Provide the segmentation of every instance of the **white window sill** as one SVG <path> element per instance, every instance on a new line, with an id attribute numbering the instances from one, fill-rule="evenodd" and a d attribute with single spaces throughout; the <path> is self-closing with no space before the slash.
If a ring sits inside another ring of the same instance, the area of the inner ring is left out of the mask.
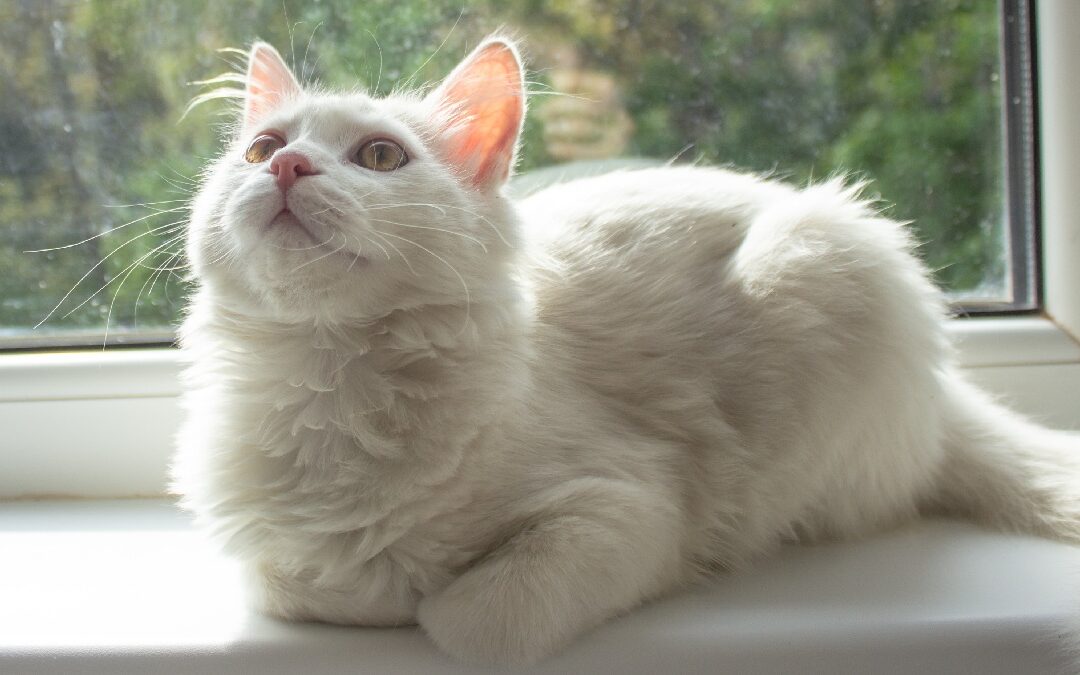
<path id="1" fill-rule="evenodd" d="M 860 542 L 791 549 L 751 570 L 643 607 L 583 637 L 562 655 L 542 664 L 537 673 L 843 673 L 1072 673 L 1058 637 L 1077 596 L 1071 593 L 1080 564 L 1080 547 L 1026 537 L 996 534 L 951 521 L 929 521 Z M 161 501 L 8 502 L 0 510 L 0 673 L 228 673 L 472 673 L 436 651 L 418 628 L 370 629 L 283 623 L 250 613 L 243 607 L 235 565 L 220 556 L 169 503 Z"/>

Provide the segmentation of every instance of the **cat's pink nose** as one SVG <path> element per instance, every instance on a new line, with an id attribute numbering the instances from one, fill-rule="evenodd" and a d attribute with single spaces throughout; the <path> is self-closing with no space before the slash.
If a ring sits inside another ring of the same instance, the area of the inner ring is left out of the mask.
<path id="1" fill-rule="evenodd" d="M 318 173 L 313 167 L 309 159 L 301 153 L 294 151 L 279 151 L 272 157 L 268 170 L 275 176 L 278 187 L 284 192 L 295 183 L 298 178 L 302 176 L 314 175 Z"/>

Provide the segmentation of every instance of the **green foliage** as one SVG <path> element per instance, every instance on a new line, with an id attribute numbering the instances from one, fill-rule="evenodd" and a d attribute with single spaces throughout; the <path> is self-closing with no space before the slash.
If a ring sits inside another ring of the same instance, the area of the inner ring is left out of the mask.
<path id="1" fill-rule="evenodd" d="M 632 124 L 628 153 L 773 171 L 802 182 L 843 170 L 870 178 L 895 218 L 914 221 L 928 261 L 948 290 L 1000 287 L 1004 272 L 998 21 L 995 3 L 979 0 L 688 0 L 684 2 L 593 0 L 457 0 L 265 0 L 243 3 L 118 0 L 43 0 L 0 8 L 0 261 L 0 335 L 23 334 L 59 305 L 42 330 L 100 329 L 108 318 L 112 331 L 170 326 L 183 302 L 182 238 L 186 207 L 200 168 L 219 151 L 233 114 L 229 104 L 204 104 L 180 121 L 188 101 L 201 90 L 190 83 L 242 67 L 242 55 L 217 50 L 268 39 L 290 59 L 302 80 L 383 92 L 437 82 L 486 33 L 498 29 L 524 37 L 532 65 L 533 109 L 548 105 L 551 68 L 577 68 L 609 74 Z M 527 120 L 519 170 L 551 164 L 542 115 Z M 83 242 L 44 254 L 25 252 Z"/>

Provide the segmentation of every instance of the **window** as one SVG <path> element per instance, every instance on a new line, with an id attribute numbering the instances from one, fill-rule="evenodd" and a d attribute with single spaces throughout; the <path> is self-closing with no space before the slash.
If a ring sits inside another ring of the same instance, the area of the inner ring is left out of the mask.
<path id="1" fill-rule="evenodd" d="M 59 21 L 72 98 L 89 100 L 71 127 L 78 141 L 66 146 L 86 184 L 103 185 L 91 205 L 113 220 L 93 220 L 95 232 L 150 213 L 144 209 L 112 209 L 100 205 L 186 198 L 186 184 L 176 174 L 191 174 L 216 151 L 223 108 L 206 106 L 178 125 L 178 112 L 198 89 L 185 83 L 227 70 L 238 55 L 213 51 L 222 44 L 242 45 L 256 33 L 291 53 L 288 26 L 294 25 L 296 62 L 325 80 L 346 86 L 360 79 L 385 88 L 390 80 L 417 71 L 416 81 L 436 80 L 495 19 L 528 38 L 538 91 L 553 85 L 555 56 L 543 61 L 561 33 L 536 18 L 512 19 L 492 4 L 453 5 L 398 3 L 286 2 L 287 22 L 279 0 L 264 0 L 266 6 L 212 7 L 203 0 L 182 3 L 183 12 L 161 4 L 45 0 L 0 5 L 0 154 L 0 343 L 6 346 L 66 346 L 56 351 L 33 349 L 0 355 L 0 497 L 51 494 L 103 496 L 160 494 L 179 413 L 178 353 L 169 349 L 102 349 L 104 323 L 100 315 L 86 324 L 50 322 L 31 332 L 41 313 L 24 311 L 34 301 L 47 313 L 74 281 L 126 238 L 105 239 L 48 254 L 22 254 L 23 250 L 77 242 L 77 236 L 50 228 L 68 218 L 65 175 L 51 166 L 70 155 L 59 151 L 57 129 L 63 129 L 55 83 L 48 82 L 45 47 L 55 49 Z M 1042 312 L 950 322 L 960 361 L 970 379 L 1051 426 L 1080 428 L 1080 341 L 1080 155 L 1080 40 L 1080 3 L 1039 0 L 1021 24 L 1038 19 L 1038 115 L 1024 142 L 1038 129 L 1039 144 L 1026 153 L 1039 170 L 1014 174 L 1016 154 L 1006 146 L 1011 182 L 1019 174 L 1032 194 L 1036 177 L 1042 202 L 1036 234 L 1043 287 Z M 125 303 L 117 299 L 108 343 L 171 339 L 171 317 L 144 323 L 144 293 L 136 332 L 132 316 L 118 315 Z M 127 116 L 110 125 L 99 122 L 142 88 L 153 87 L 142 118 Z M 994 15 L 993 2 L 943 3 L 998 21 L 1030 7 L 1007 1 L 1001 16 Z M 754 1 L 729 4 L 807 13 L 825 2 Z M 784 160 L 761 153 L 759 166 L 744 158 L 725 157 L 727 145 L 708 161 L 734 161 L 759 169 L 784 168 Z M 592 63 L 598 48 L 567 27 L 563 31 Z M 153 293 L 179 303 L 175 276 L 166 296 L 160 279 Z M 894 11 L 922 4 L 888 0 L 874 11 Z M 103 129 L 113 129 L 113 146 L 128 148 L 111 154 L 99 135 Z M 686 146 L 674 143 L 657 152 L 665 161 Z M 135 275 L 148 271 L 139 267 L 121 291 L 132 302 Z M 899 205 L 899 201 L 879 179 L 872 188 Z M 95 79 L 110 68 L 131 78 Z M 538 115 L 530 124 L 531 139 L 544 130 Z M 542 101 L 567 98 L 540 94 L 532 102 L 536 114 Z M 71 293 L 80 302 L 101 284 Z M 410 32 L 401 27 L 414 19 L 427 27 Z M 535 178 L 541 169 L 534 164 L 522 178 Z M 811 174 L 789 166 L 796 181 Z M 697 160 L 691 147 L 677 161 Z M 149 242 L 150 234 L 114 256 Z M 372 35 L 384 50 L 382 68 Z M 81 342 L 97 349 L 66 349 Z M 447 43 L 424 65 L 444 37 Z M 857 3 L 860 12 L 868 12 L 869 1 Z M 645 152 L 630 145 L 623 155 Z M 417 47 L 424 34 L 430 51 Z M 813 177 L 827 172 L 815 163 Z M 1003 133 L 997 124 L 989 141 Z M 620 88 L 620 101 L 633 100 Z"/>
<path id="2" fill-rule="evenodd" d="M 219 3 L 103 3 L 86 0 L 56 0 L 38 3 L 7 3 L 0 13 L 0 223 L 0 347 L 168 342 L 185 294 L 182 237 L 186 208 L 199 169 L 221 146 L 225 106 L 207 104 L 178 120 L 200 81 L 239 66 L 244 56 L 218 47 L 247 45 L 256 35 L 275 43 L 306 79 L 385 92 L 404 82 L 435 82 L 494 25 L 524 37 L 535 92 L 524 137 L 520 190 L 543 178 L 543 167 L 572 162 L 578 171 L 600 171 L 615 158 L 727 164 L 803 182 L 841 171 L 870 179 L 891 217 L 914 222 L 925 258 L 948 293 L 965 309 L 1030 309 L 1037 306 L 1033 248 L 1034 175 L 1028 6 L 1020 0 L 1006 0 L 1003 8 L 985 0 L 764 0 L 695 0 L 679 3 L 600 0 L 566 3 L 421 0 Z"/>

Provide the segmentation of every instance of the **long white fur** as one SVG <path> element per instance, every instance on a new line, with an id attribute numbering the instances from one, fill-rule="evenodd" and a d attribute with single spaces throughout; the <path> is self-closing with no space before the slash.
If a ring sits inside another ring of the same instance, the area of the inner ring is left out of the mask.
<path id="1" fill-rule="evenodd" d="M 281 201 L 266 167 L 243 162 L 244 135 L 212 166 L 195 204 L 188 249 L 200 284 L 183 327 L 187 413 L 173 472 L 185 502 L 249 568 L 254 603 L 279 617 L 368 625 L 420 624 L 442 648 L 466 661 L 525 663 L 544 658 L 596 624 L 706 573 L 740 567 L 787 541 L 859 536 L 937 509 L 998 525 L 1080 542 L 1080 439 L 1036 427 L 1002 410 L 957 374 L 943 330 L 943 300 L 912 253 L 910 236 L 838 179 L 804 189 L 717 169 L 671 168 L 625 172 L 559 185 L 514 204 L 495 185 L 477 189 L 439 154 L 444 125 L 431 99 L 403 93 L 384 100 L 309 92 L 282 103 L 262 124 L 283 132 L 323 173 L 296 181 L 288 202 L 317 240 L 289 228 L 266 229 Z M 359 138 L 389 134 L 407 146 L 411 162 L 396 172 L 364 172 L 345 159 Z"/>

